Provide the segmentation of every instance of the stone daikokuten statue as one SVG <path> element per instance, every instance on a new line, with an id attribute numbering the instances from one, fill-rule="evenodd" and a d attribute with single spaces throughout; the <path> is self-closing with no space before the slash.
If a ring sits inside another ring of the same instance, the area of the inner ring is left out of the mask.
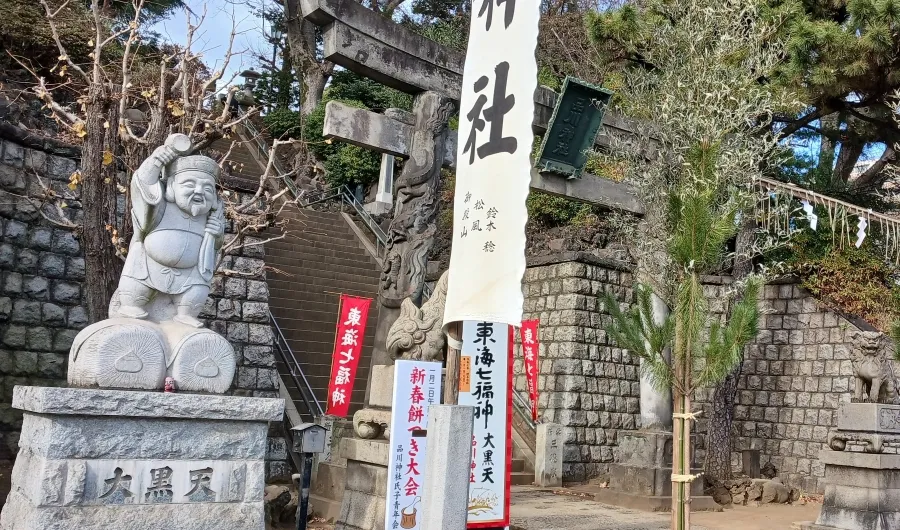
<path id="1" fill-rule="evenodd" d="M 178 390 L 223 393 L 230 387 L 235 369 L 234 350 L 226 339 L 203 326 L 197 318 L 208 297 L 219 252 L 223 243 L 225 222 L 223 201 L 215 194 L 219 168 L 212 158 L 199 155 L 184 156 L 192 149 L 190 138 L 174 133 L 143 162 L 131 179 L 132 217 L 135 229 L 118 287 L 110 303 L 109 318 L 87 327 L 76 336 L 70 354 L 68 380 L 73 386 L 97 386 L 111 388 L 162 389 L 167 375 L 173 377 Z"/>

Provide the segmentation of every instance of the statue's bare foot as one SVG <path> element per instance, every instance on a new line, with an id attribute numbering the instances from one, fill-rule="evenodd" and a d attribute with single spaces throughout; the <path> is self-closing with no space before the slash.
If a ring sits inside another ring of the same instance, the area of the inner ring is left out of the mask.
<path id="1" fill-rule="evenodd" d="M 197 328 L 201 328 L 205 326 L 201 321 L 189 315 L 185 314 L 177 314 L 173 319 L 173 320 L 186 325 Z"/>
<path id="2" fill-rule="evenodd" d="M 143 319 L 147 317 L 148 313 L 139 307 L 135 306 L 121 305 L 118 312 L 123 316 L 130 318 L 139 319 Z"/>

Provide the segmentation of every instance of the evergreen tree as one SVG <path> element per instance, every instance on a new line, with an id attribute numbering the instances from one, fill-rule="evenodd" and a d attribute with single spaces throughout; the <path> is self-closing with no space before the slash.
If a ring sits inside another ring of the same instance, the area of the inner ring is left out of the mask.
<path id="1" fill-rule="evenodd" d="M 877 186 L 891 174 L 885 169 L 897 164 L 895 145 L 900 139 L 900 127 L 893 118 L 890 103 L 900 84 L 900 0 L 767 0 L 771 8 L 795 10 L 795 16 L 781 29 L 788 42 L 785 49 L 787 60 L 772 78 L 777 84 L 800 92 L 808 107 L 798 114 L 787 113 L 776 116 L 776 125 L 783 135 L 799 133 L 818 142 L 818 168 L 829 173 L 836 182 L 848 182 L 858 161 L 871 157 L 873 145 L 885 150 L 874 164 L 852 181 L 854 187 Z"/>
<path id="2" fill-rule="evenodd" d="M 595 44 L 619 49 L 628 60 L 622 71 L 623 82 L 617 100 L 620 111 L 637 120 L 635 138 L 613 139 L 612 160 L 627 163 L 626 179 L 635 184 L 648 212 L 639 242 L 638 278 L 641 284 L 638 307 L 623 314 L 611 299 L 607 305 L 615 320 L 609 331 L 621 345 L 641 357 L 644 372 L 650 374 L 660 386 L 673 388 L 675 412 L 674 419 L 673 521 L 677 530 L 689 529 L 687 502 L 691 471 L 689 467 L 690 403 L 694 390 L 729 379 L 740 365 L 744 345 L 755 337 L 758 313 L 755 308 L 760 281 L 750 275 L 738 281 L 725 326 L 712 320 L 699 281 L 700 275 L 720 271 L 730 261 L 749 264 L 749 247 L 734 256 L 725 253 L 726 243 L 745 227 L 754 198 L 749 184 L 755 176 L 763 175 L 779 162 L 778 137 L 771 130 L 771 115 L 796 111 L 797 103 L 789 92 L 773 89 L 759 80 L 774 73 L 783 58 L 783 42 L 776 38 L 778 30 L 792 14 L 790 10 L 772 10 L 761 0 L 645 0 L 638 5 L 587 16 L 587 26 Z M 728 417 L 714 427 L 727 430 L 714 454 L 731 456 Z M 673 309 L 668 319 L 652 314 L 650 291 Z M 663 344 L 672 346 L 671 364 L 663 361 Z"/>

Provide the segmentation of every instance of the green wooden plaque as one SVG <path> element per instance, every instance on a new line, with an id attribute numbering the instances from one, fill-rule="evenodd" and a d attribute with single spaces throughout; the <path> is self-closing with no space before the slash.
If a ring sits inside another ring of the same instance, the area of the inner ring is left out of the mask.
<path id="1" fill-rule="evenodd" d="M 602 124 L 603 116 L 607 105 L 613 93 L 606 89 L 598 87 L 576 78 L 566 77 L 563 87 L 537 157 L 536 167 L 539 171 L 566 175 L 570 178 L 576 178 L 580 176 L 587 161 L 587 153 L 592 147 Z"/>

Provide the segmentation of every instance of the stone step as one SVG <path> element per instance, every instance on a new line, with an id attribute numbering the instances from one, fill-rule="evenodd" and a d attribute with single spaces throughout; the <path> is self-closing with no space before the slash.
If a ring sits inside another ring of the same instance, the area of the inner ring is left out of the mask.
<path id="1" fill-rule="evenodd" d="M 360 268 L 368 266 L 375 270 L 378 266 L 377 262 L 362 247 L 355 251 L 350 251 L 339 248 L 335 249 L 331 248 L 311 248 L 305 251 L 301 244 L 297 244 L 292 250 L 278 249 L 266 250 L 267 257 L 277 262 L 282 261 L 289 264 L 294 261 L 301 260 L 309 260 L 314 259 L 318 262 L 330 258 L 338 260 L 342 263 L 346 262 Z"/>
<path id="2" fill-rule="evenodd" d="M 304 276 L 300 277 L 295 274 L 301 267 L 293 263 L 288 263 L 280 262 L 283 271 L 292 275 L 272 273 L 268 280 L 273 281 L 278 281 L 291 282 L 299 284 L 305 283 L 305 278 L 319 278 L 333 281 L 336 283 L 365 279 L 367 284 L 379 280 L 381 275 L 381 271 L 368 267 L 362 268 L 346 267 L 337 265 L 324 269 L 320 269 L 310 266 L 304 266 L 302 272 Z M 289 273 L 288 269 L 294 270 L 294 273 Z M 270 258 L 269 261 L 277 261 Z"/>
<path id="3" fill-rule="evenodd" d="M 312 301 L 327 301 L 329 297 L 339 300 L 339 295 L 334 293 L 350 293 L 366 295 L 372 299 L 378 290 L 377 285 L 373 285 L 372 281 L 366 282 L 362 281 L 340 280 L 308 276 L 302 281 L 286 281 L 279 278 L 273 278 L 268 281 L 270 289 L 283 289 L 298 296 L 300 292 L 316 296 L 322 295 L 322 300 L 308 299 Z M 339 286 L 337 291 L 331 290 Z"/>
<path id="4" fill-rule="evenodd" d="M 361 257 L 357 260 L 342 259 L 337 257 L 323 257 L 307 256 L 301 259 L 290 260 L 283 257 L 269 255 L 266 262 L 274 263 L 287 274 L 272 273 L 270 278 L 282 278 L 302 281 L 304 274 L 314 275 L 320 277 L 328 277 L 322 273 L 338 273 L 347 274 L 363 278 L 370 278 L 374 279 L 380 277 L 380 268 L 376 267 L 370 260 Z M 343 280 L 343 277 L 333 276 L 334 280 Z"/>
<path id="5" fill-rule="evenodd" d="M 281 270 L 287 274 L 270 274 L 268 278 L 270 308 L 317 398 L 325 402 L 330 376 L 334 343 L 335 324 L 338 318 L 339 292 L 375 299 L 379 284 L 380 268 L 364 248 L 343 217 L 337 213 L 300 210 L 290 205 L 286 210 L 288 236 L 266 245 L 266 264 Z M 376 314 L 372 312 L 364 333 L 362 354 L 351 401 L 351 414 L 362 406 L 374 338 Z M 299 409 L 305 407 L 294 389 L 293 397 Z M 290 379 L 286 365 L 279 368 L 285 375 L 282 380 Z"/>
<path id="6" fill-rule="evenodd" d="M 534 473 L 522 472 L 512 472 L 510 476 L 510 481 L 511 485 L 529 485 L 533 484 L 534 480 Z"/>

